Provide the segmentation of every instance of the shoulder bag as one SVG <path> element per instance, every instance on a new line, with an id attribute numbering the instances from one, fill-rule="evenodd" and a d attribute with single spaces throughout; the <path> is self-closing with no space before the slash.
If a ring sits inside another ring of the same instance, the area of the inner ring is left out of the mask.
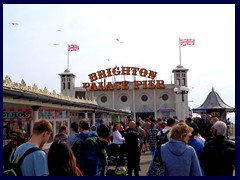
<path id="1" fill-rule="evenodd" d="M 148 171 L 147 176 L 166 176 L 166 166 L 165 162 L 162 161 L 161 152 L 161 146 L 160 144 L 157 148 L 156 152 L 154 156 L 153 161 L 150 165 Z"/>

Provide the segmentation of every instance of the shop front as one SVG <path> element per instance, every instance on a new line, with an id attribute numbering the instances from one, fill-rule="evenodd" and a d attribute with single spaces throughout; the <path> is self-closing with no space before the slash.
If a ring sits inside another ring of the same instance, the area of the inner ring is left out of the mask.
<path id="1" fill-rule="evenodd" d="M 5 145 L 10 141 L 11 133 L 14 130 L 18 130 L 16 131 L 22 132 L 24 139 L 28 139 L 28 138 L 30 135 L 30 123 L 32 119 L 33 115 L 33 112 L 31 108 L 4 108 L 3 111 L 3 145 Z"/>
<path id="2" fill-rule="evenodd" d="M 49 139 L 48 143 L 50 143 L 52 142 L 54 137 L 58 132 L 61 126 L 65 125 L 68 129 L 68 132 L 70 132 L 70 124 L 69 111 L 64 110 L 56 109 L 40 108 L 38 112 L 38 119 L 46 119 L 51 123 L 53 128 L 53 132 L 50 138 Z"/>
<path id="3" fill-rule="evenodd" d="M 78 121 L 83 118 L 89 118 L 91 121 L 91 125 L 96 125 L 100 119 L 105 118 L 106 114 L 117 114 L 123 116 L 127 114 L 128 116 L 129 112 L 121 110 L 117 110 L 112 108 L 108 108 L 98 105 L 95 101 L 84 99 L 75 98 L 57 94 L 56 95 L 56 91 L 50 92 L 45 88 L 44 90 L 38 89 L 36 85 L 32 86 L 27 86 L 23 79 L 21 83 L 12 82 L 8 75 L 3 82 L 3 145 L 7 144 L 10 140 L 11 132 L 16 129 L 22 133 L 23 137 L 27 140 L 29 139 L 32 133 L 34 122 L 40 119 L 46 119 L 52 124 L 53 128 L 53 132 L 49 140 L 46 144 L 43 149 L 48 149 L 54 137 L 58 132 L 60 127 L 64 125 L 68 127 L 68 131 L 70 134 L 70 126 L 71 122 Z"/>

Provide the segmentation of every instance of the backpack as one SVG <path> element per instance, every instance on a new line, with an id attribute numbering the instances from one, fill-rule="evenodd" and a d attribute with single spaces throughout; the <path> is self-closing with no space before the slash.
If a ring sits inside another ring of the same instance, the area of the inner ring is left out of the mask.
<path id="1" fill-rule="evenodd" d="M 167 135 L 169 132 L 169 130 L 164 133 L 163 132 L 161 129 L 159 136 L 158 134 L 157 139 L 157 145 L 160 145 L 165 143 L 168 142 L 168 138 Z"/>
<path id="2" fill-rule="evenodd" d="M 4 171 L 3 174 L 5 176 L 22 176 L 22 173 L 20 167 L 25 157 L 31 153 L 35 151 L 41 150 L 37 147 L 33 147 L 29 149 L 22 155 L 22 156 L 18 161 L 17 163 L 12 162 L 15 154 L 15 151 L 13 152 L 9 168 Z"/>
<path id="3" fill-rule="evenodd" d="M 106 156 L 106 152 L 103 151 L 106 151 L 102 148 L 101 147 L 101 143 L 97 137 L 93 136 L 90 136 L 85 139 L 80 138 L 73 144 L 72 149 L 77 161 L 77 165 L 81 170 L 84 176 L 91 176 L 95 175 L 101 171 L 104 163 L 104 159 Z"/>
<path id="4" fill-rule="evenodd" d="M 155 127 L 159 132 L 162 128 L 162 123 L 158 122 L 155 126 Z"/>

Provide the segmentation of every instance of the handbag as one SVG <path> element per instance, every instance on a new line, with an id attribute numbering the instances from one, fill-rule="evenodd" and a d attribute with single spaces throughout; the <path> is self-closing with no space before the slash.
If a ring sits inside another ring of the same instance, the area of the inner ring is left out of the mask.
<path id="1" fill-rule="evenodd" d="M 156 152 L 154 156 L 153 161 L 150 165 L 147 173 L 147 176 L 166 176 L 166 163 L 162 161 L 161 152 L 161 146 L 160 144 L 157 148 Z"/>

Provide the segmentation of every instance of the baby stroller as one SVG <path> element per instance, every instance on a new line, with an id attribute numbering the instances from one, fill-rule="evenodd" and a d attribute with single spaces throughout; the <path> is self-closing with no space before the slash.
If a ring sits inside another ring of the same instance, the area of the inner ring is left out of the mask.
<path id="1" fill-rule="evenodd" d="M 125 144 L 120 145 L 116 144 L 110 144 L 107 149 L 108 158 L 107 160 L 108 162 L 106 175 L 109 176 L 123 176 L 127 175 L 127 158 Z"/>

